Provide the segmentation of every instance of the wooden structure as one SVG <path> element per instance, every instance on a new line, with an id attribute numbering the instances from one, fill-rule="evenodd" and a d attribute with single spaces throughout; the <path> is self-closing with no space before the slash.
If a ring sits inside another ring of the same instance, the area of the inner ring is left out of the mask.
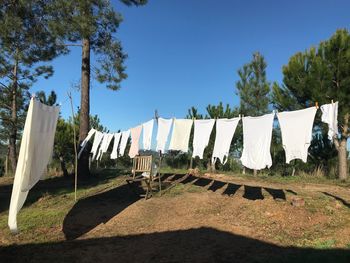
<path id="1" fill-rule="evenodd" d="M 158 181 L 158 185 L 160 193 L 160 195 L 162 190 L 161 187 L 161 178 L 159 170 L 157 171 L 155 175 L 154 176 L 153 161 L 153 157 L 154 156 L 151 155 L 147 156 L 137 156 L 133 159 L 133 163 L 132 174 L 131 178 L 126 179 L 127 183 L 131 185 L 136 182 L 145 182 L 146 186 L 146 190 L 145 199 L 148 199 L 153 194 L 153 190 L 152 186 L 154 182 Z M 160 169 L 161 159 L 160 157 L 159 165 L 158 169 Z"/>

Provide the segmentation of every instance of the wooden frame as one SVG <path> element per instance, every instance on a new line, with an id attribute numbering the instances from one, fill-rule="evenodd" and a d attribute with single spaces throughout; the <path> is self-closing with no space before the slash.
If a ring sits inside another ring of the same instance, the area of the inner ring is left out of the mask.
<path id="1" fill-rule="evenodd" d="M 153 174 L 153 157 L 154 156 L 150 155 L 148 156 L 137 156 L 133 159 L 132 178 L 130 178 L 126 180 L 129 185 L 130 185 L 135 182 L 140 182 L 144 181 L 146 185 L 147 189 L 146 191 L 145 198 L 146 200 L 151 196 L 153 195 L 152 184 L 154 181 L 158 180 L 160 194 L 162 193 L 160 172 L 159 170 L 155 176 Z M 147 177 L 139 173 L 147 173 L 150 175 Z M 161 159 L 160 157 L 159 165 L 159 169 L 160 169 L 161 163 Z"/>

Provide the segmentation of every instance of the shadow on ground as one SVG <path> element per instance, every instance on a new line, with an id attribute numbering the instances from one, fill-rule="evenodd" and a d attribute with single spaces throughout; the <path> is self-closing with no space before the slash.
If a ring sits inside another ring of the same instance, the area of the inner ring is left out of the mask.
<path id="1" fill-rule="evenodd" d="M 39 244 L 17 245 L 0 248 L 1 262 L 120 262 L 265 262 L 291 262 L 325 263 L 332 262 L 342 263 L 350 262 L 350 250 L 336 249 L 319 249 L 288 247 L 282 247 L 257 240 L 209 228 L 199 228 L 186 230 L 156 233 L 117 237 L 78 240 Z"/>
<path id="2" fill-rule="evenodd" d="M 29 193 L 24 206 L 29 206 L 39 200 L 43 196 L 47 194 L 54 195 L 58 195 L 62 194 L 71 193 L 74 189 L 74 176 L 65 177 L 59 176 L 61 177 L 54 177 L 39 181 L 33 188 Z M 123 174 L 125 170 L 118 170 L 115 169 L 111 170 L 104 170 L 103 175 L 93 174 L 92 176 L 78 180 L 78 185 L 79 189 L 93 187 L 106 182 L 111 179 Z M 9 209 L 11 195 L 12 189 L 12 183 L 10 184 L 0 186 L 0 213 Z"/>
<path id="3" fill-rule="evenodd" d="M 221 189 L 225 189 L 222 192 L 223 195 L 234 196 L 240 188 L 244 189 L 243 198 L 250 200 L 263 200 L 264 196 L 262 192 L 263 189 L 269 194 L 276 200 L 286 200 L 286 196 L 285 192 L 288 192 L 297 195 L 297 193 L 293 191 L 289 190 L 277 189 L 270 188 L 245 185 L 240 185 L 232 183 L 211 179 L 207 178 L 199 177 L 192 175 L 183 174 L 179 174 L 172 177 L 168 177 L 167 180 L 183 184 L 193 184 L 193 185 L 205 188 L 210 191 L 215 192 Z"/>

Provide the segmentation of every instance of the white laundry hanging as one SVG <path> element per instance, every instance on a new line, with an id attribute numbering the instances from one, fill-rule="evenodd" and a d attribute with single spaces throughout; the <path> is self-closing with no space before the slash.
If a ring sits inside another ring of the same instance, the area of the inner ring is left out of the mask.
<path id="1" fill-rule="evenodd" d="M 119 154 L 120 156 L 124 156 L 126 147 L 127 145 L 128 140 L 130 136 L 130 130 L 126 130 L 128 131 L 123 131 L 121 137 L 121 139 L 119 149 Z"/>
<path id="2" fill-rule="evenodd" d="M 151 149 L 152 135 L 154 123 L 154 121 L 153 119 L 147 122 L 142 125 L 143 129 L 143 150 L 149 150 Z"/>
<path id="3" fill-rule="evenodd" d="M 158 126 L 157 139 L 156 137 L 157 142 L 156 151 L 159 151 L 163 153 L 165 152 L 165 149 L 166 143 L 168 139 L 171 128 L 172 123 L 173 121 L 172 119 L 168 119 L 158 118 Z"/>
<path id="4" fill-rule="evenodd" d="M 320 107 L 322 112 L 322 119 L 321 117 L 322 122 L 327 123 L 329 128 L 328 133 L 328 139 L 332 141 L 333 143 L 334 138 L 337 137 L 338 133 L 338 102 L 334 102 L 336 103 L 327 104 L 323 105 Z"/>
<path id="5" fill-rule="evenodd" d="M 100 148 L 99 149 L 98 153 L 97 160 L 101 160 L 104 153 L 106 153 L 109 147 L 110 143 L 113 138 L 114 134 L 104 133 Z"/>
<path id="6" fill-rule="evenodd" d="M 11 231 L 17 232 L 17 214 L 22 207 L 27 197 L 29 191 L 42 177 L 49 161 L 52 155 L 55 134 L 60 108 L 59 106 L 48 106 L 33 98 L 32 98 L 30 102 L 23 132 L 17 166 L 13 186 L 10 204 L 9 213 L 8 224 Z"/>
<path id="7" fill-rule="evenodd" d="M 240 120 L 240 117 L 236 118 L 228 119 L 218 119 L 216 122 L 216 135 L 213 152 L 212 158 L 212 162 L 215 163 L 216 159 L 220 160 L 223 165 L 227 162 L 227 157 L 228 157 L 231 144 L 236 128 Z"/>
<path id="8" fill-rule="evenodd" d="M 243 153 L 242 151 L 241 161 L 244 166 L 251 169 L 259 170 L 263 169 L 267 167 L 270 168 L 272 164 L 272 160 L 270 152 L 273 124 L 274 117 L 275 113 L 271 113 L 258 117 L 242 117 L 243 125 Z"/>
<path id="9" fill-rule="evenodd" d="M 92 128 L 92 130 L 91 128 L 87 136 L 83 141 L 80 146 L 81 146 L 81 148 L 78 154 L 78 159 L 79 159 L 88 142 L 94 134 L 95 134 L 96 130 Z"/>
<path id="10" fill-rule="evenodd" d="M 191 130 L 193 124 L 193 120 L 189 119 L 175 119 L 174 122 L 173 130 L 169 148 L 169 150 L 174 150 L 181 151 L 186 153 L 188 151 L 189 141 Z"/>
<path id="11" fill-rule="evenodd" d="M 114 135 L 114 139 L 113 148 L 111 154 L 111 159 L 117 159 L 119 155 L 118 154 L 118 149 L 120 140 L 122 133 L 115 133 Z"/>
<path id="12" fill-rule="evenodd" d="M 92 161 L 94 161 L 98 153 L 98 150 L 104 135 L 102 132 L 98 131 L 96 131 L 95 134 L 93 143 L 91 151 L 92 155 Z"/>
<path id="13" fill-rule="evenodd" d="M 135 156 L 139 154 L 139 141 L 142 130 L 142 125 L 138 125 L 140 126 L 135 127 L 131 129 L 130 128 L 131 136 L 131 144 L 129 152 L 129 156 L 130 158 L 134 158 Z"/>
<path id="14" fill-rule="evenodd" d="M 193 152 L 192 156 L 194 159 L 197 155 L 200 159 L 203 159 L 203 154 L 205 149 L 208 145 L 210 137 L 213 127 L 215 123 L 215 119 L 207 119 L 203 120 L 195 120 L 194 123 L 194 127 L 193 148 Z"/>
<path id="15" fill-rule="evenodd" d="M 312 135 L 313 124 L 317 109 L 316 107 L 310 107 L 310 108 L 299 110 L 294 111 L 277 113 L 278 120 L 280 125 L 282 137 L 282 142 L 286 157 L 286 163 L 290 163 L 290 161 L 296 159 L 300 159 L 306 163 L 308 154 L 308 149 L 311 143 Z"/>

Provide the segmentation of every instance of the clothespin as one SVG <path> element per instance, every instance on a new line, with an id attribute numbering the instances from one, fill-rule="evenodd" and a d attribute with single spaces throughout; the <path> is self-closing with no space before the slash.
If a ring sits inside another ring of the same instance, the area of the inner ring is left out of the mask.
<path id="1" fill-rule="evenodd" d="M 316 100 L 315 105 L 316 109 L 318 109 L 319 108 L 318 103 Z"/>

